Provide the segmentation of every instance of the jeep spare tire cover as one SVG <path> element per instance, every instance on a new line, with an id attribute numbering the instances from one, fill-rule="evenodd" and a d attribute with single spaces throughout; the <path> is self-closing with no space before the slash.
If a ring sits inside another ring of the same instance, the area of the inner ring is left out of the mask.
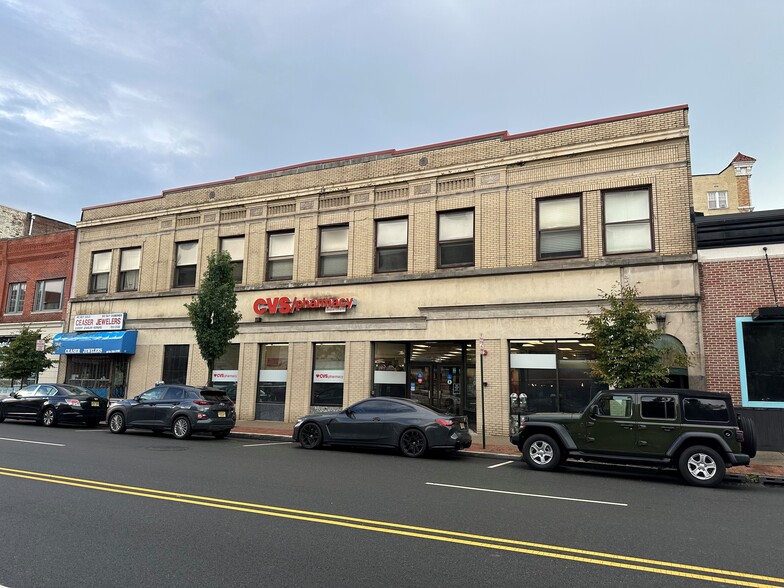
<path id="1" fill-rule="evenodd" d="M 741 446 L 744 454 L 748 455 L 751 458 L 755 458 L 757 451 L 757 443 L 753 421 L 749 417 L 739 416 L 738 419 L 739 428 L 744 432 L 744 440 Z"/>

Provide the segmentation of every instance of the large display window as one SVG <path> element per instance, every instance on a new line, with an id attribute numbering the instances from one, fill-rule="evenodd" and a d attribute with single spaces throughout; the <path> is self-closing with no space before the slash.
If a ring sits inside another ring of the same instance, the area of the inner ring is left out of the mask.
<path id="1" fill-rule="evenodd" d="M 283 421 L 288 377 L 288 344 L 281 343 L 273 344 L 260 344 L 260 363 L 258 377 L 255 419 L 270 420 Z"/>
<path id="2" fill-rule="evenodd" d="M 343 405 L 345 353 L 345 343 L 315 343 L 314 348 L 314 355 L 311 404 L 315 407 L 339 407 Z"/>

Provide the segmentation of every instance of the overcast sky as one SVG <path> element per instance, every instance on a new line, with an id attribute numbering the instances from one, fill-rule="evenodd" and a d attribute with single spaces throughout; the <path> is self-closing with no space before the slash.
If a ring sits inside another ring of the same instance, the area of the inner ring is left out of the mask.
<path id="1" fill-rule="evenodd" d="M 688 103 L 693 174 L 720 172 L 740 152 L 757 158 L 750 187 L 755 210 L 784 208 L 784 0 L 667 0 L 332 0 L 275 2 L 258 0 L 0 0 L 0 204 L 69 222 L 79 221 L 82 207 L 156 195 L 165 190 L 305 162 L 395 148 L 400 149 L 505 130 L 516 133 Z"/>

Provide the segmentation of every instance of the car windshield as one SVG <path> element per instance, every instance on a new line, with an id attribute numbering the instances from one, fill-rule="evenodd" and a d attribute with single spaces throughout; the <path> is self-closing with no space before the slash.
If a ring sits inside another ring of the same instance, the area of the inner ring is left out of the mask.
<path id="1" fill-rule="evenodd" d="M 69 396 L 98 396 L 96 393 L 86 388 L 80 386 L 70 385 L 61 385 L 59 388 Z"/>

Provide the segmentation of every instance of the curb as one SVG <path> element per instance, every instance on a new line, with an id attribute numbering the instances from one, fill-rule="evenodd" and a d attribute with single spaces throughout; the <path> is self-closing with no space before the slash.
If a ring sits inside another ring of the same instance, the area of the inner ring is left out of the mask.
<path id="1" fill-rule="evenodd" d="M 784 486 L 784 476 L 774 476 L 766 474 L 760 474 L 750 473 L 744 474 L 727 472 L 725 476 L 725 481 L 747 484 L 746 483 L 770 486 Z M 232 431 L 228 437 L 251 439 L 255 439 L 275 441 L 292 441 L 291 435 L 268 433 L 240 431 Z M 504 459 L 513 461 L 517 461 L 521 459 L 521 455 L 494 452 L 478 451 L 469 449 L 467 450 L 461 450 L 461 454 L 473 457 L 496 459 Z"/>

